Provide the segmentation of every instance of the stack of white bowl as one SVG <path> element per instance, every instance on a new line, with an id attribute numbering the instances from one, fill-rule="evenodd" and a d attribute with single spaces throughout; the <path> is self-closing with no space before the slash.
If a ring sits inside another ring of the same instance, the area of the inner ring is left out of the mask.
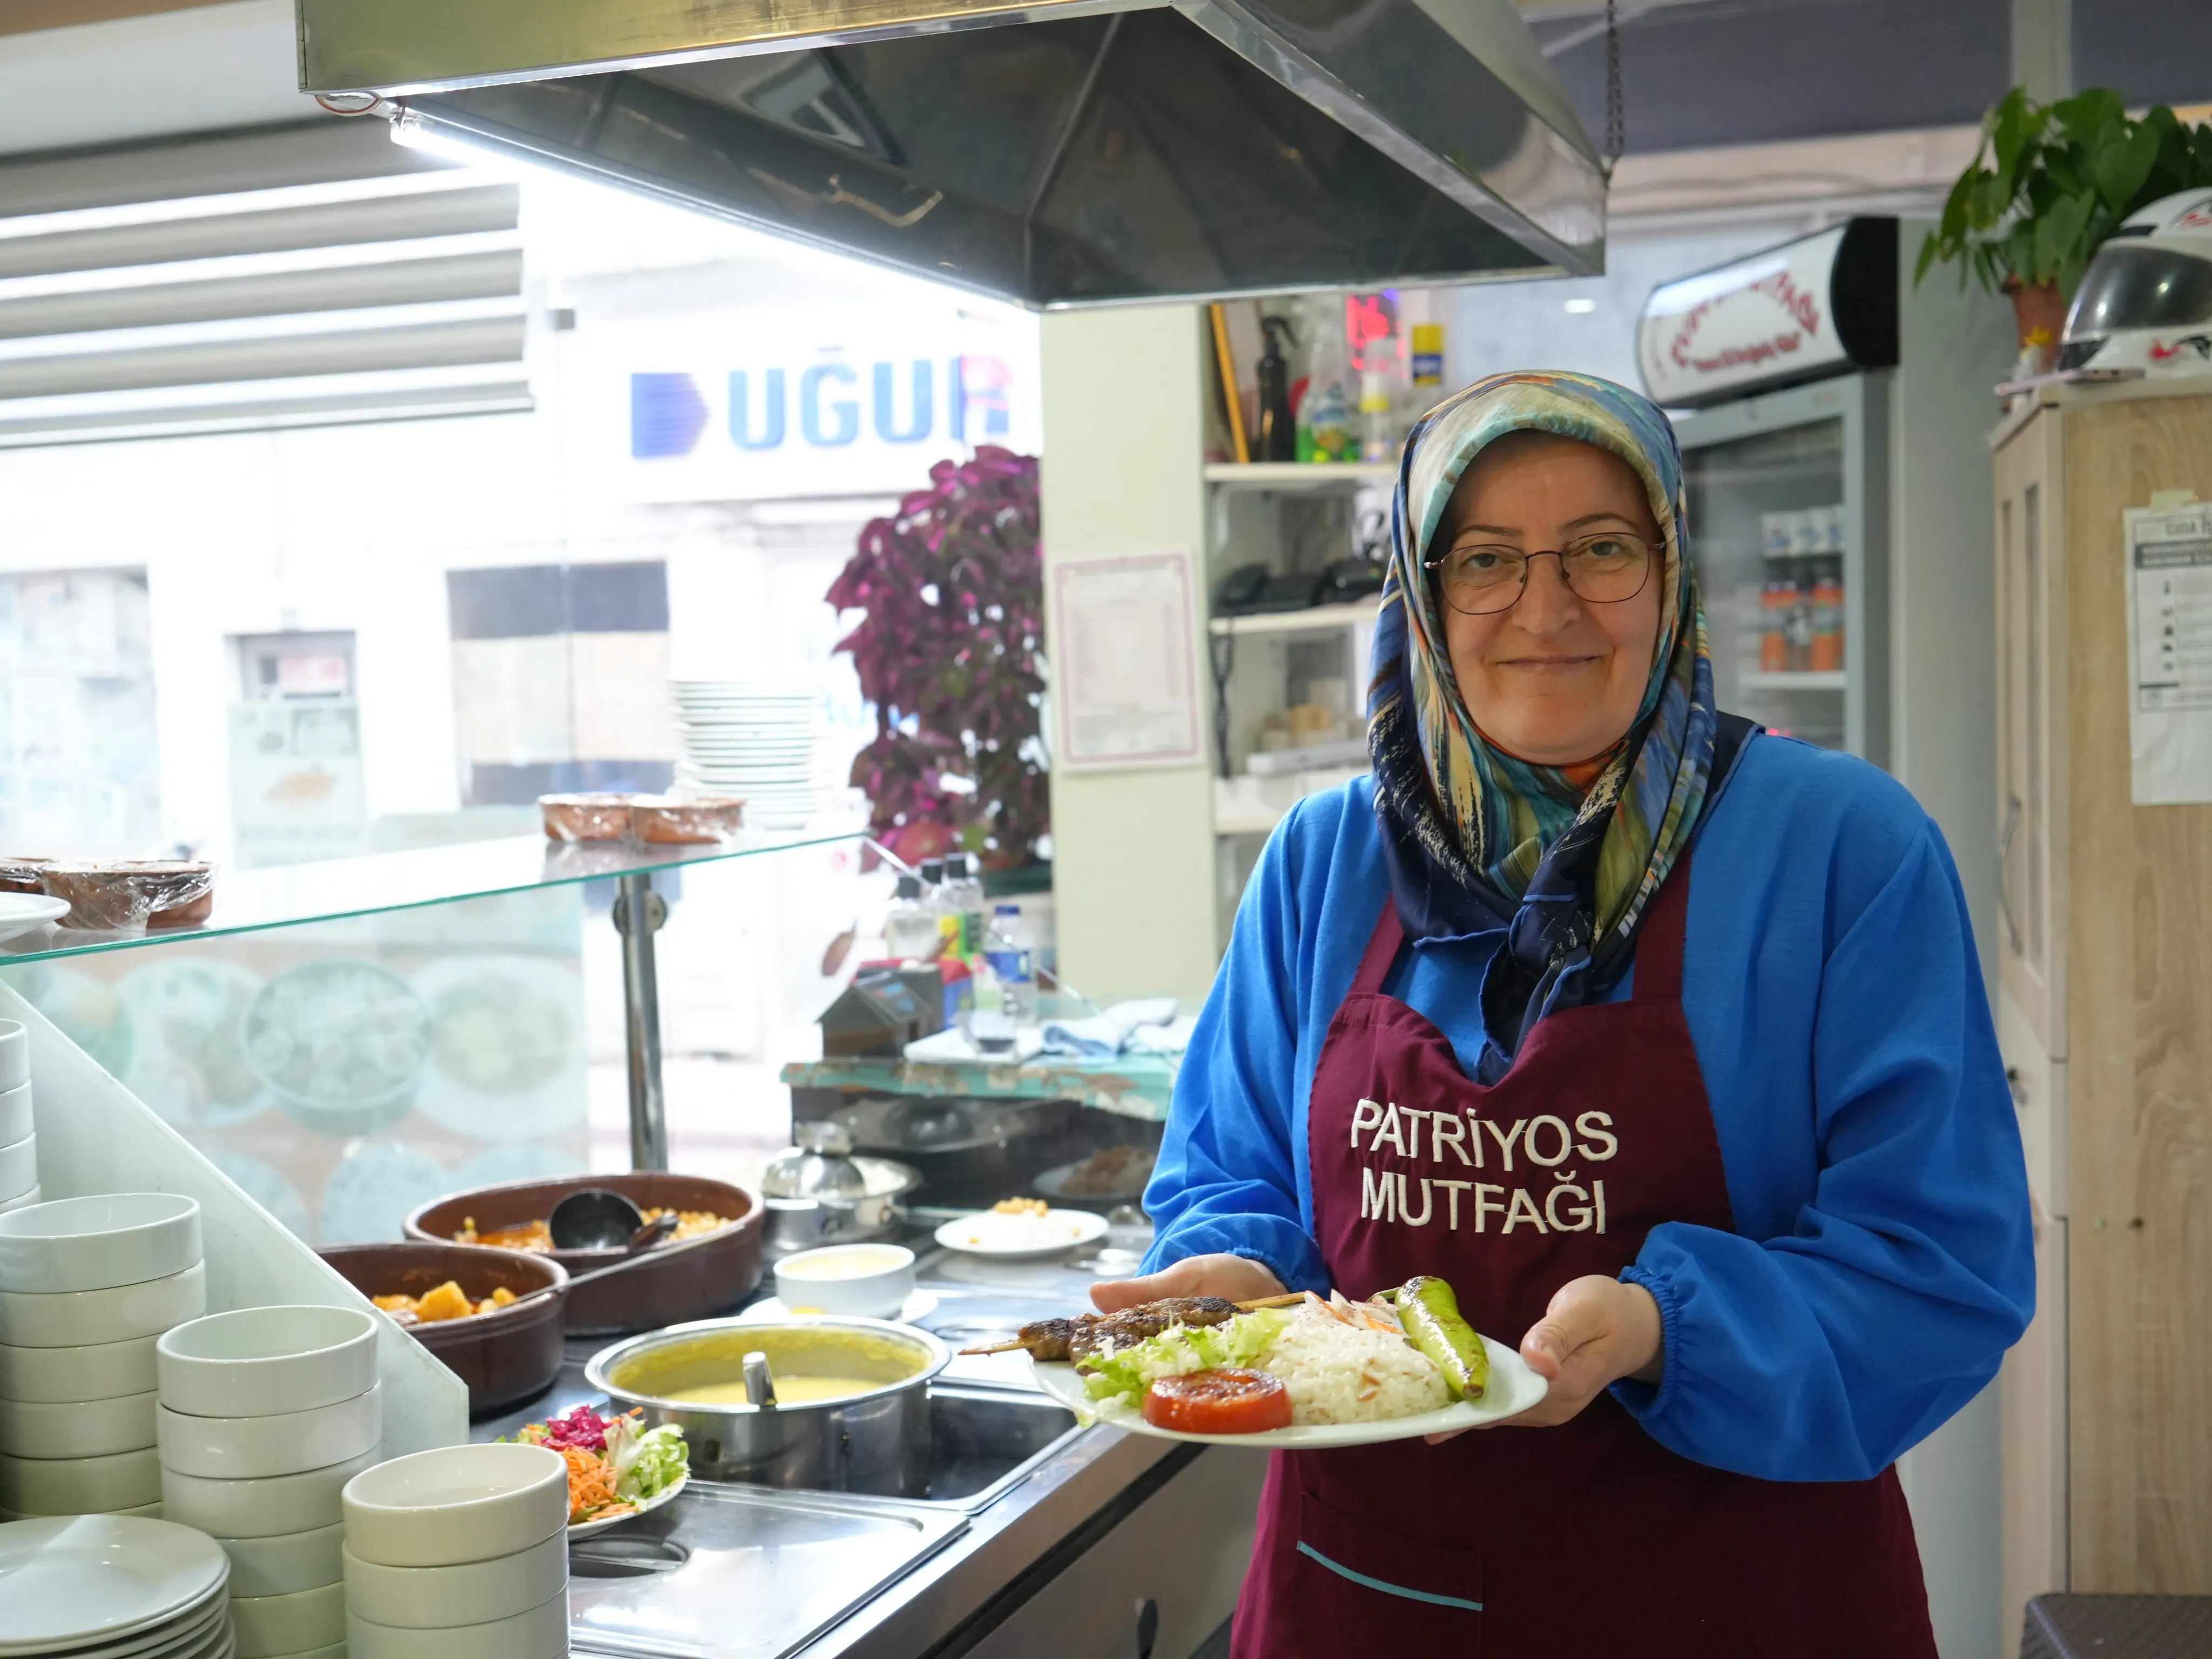
<path id="1" fill-rule="evenodd" d="M 381 1395 L 377 1376 L 375 1320 L 365 1311 L 321 1305 L 237 1309 L 172 1329 L 156 1346 L 160 1397 L 156 1414 L 164 1516 L 211 1534 L 231 1559 L 230 1605 L 239 1659 L 310 1654 L 315 1659 L 343 1659 L 345 1631 L 341 1492 L 348 1482 L 376 1462 L 381 1441 Z"/>
<path id="2" fill-rule="evenodd" d="M 20 1516 L 114 1512 L 160 1516 L 161 1492 L 156 1448 L 155 1345 L 161 1333 L 205 1311 L 206 1294 L 199 1206 L 176 1194 L 100 1194 L 45 1203 L 0 1214 L 0 1508 Z"/>
<path id="3" fill-rule="evenodd" d="M 26 1028 L 18 1022 L 0 1020 L 0 1213 L 40 1203 Z"/>
<path id="4" fill-rule="evenodd" d="M 568 1480 L 566 1460 L 546 1448 L 521 1443 L 474 1443 L 418 1453 L 384 1463 L 354 1480 L 344 1492 L 346 1628 L 350 1659 L 559 1659 L 568 1652 Z"/>
<path id="5" fill-rule="evenodd" d="M 10 1656 L 58 1656 L 70 1659 L 234 1659 L 225 1593 L 228 1564 L 214 1542 L 193 1529 L 154 1519 L 103 1515 L 22 1520 L 0 1526 L 0 1652 Z"/>

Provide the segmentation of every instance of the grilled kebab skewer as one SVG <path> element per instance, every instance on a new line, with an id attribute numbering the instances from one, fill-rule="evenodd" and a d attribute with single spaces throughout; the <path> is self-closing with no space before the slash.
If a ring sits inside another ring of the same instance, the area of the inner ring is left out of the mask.
<path id="1" fill-rule="evenodd" d="M 1014 1341 L 961 1351 L 972 1355 L 1025 1350 L 1039 1362 L 1079 1361 L 1103 1352 L 1144 1341 L 1174 1325 L 1211 1326 L 1224 1323 L 1241 1311 L 1237 1304 L 1218 1297 L 1168 1298 L 1139 1304 L 1111 1315 L 1049 1319 L 1023 1326 Z"/>

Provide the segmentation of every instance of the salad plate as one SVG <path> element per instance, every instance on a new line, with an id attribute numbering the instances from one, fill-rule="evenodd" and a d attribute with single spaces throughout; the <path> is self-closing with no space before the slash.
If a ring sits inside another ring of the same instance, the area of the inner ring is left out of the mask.
<path id="1" fill-rule="evenodd" d="M 558 1452 L 568 1464 L 570 1510 L 568 1536 L 572 1540 L 588 1537 L 661 1507 L 679 1494 L 689 1481 L 689 1448 L 679 1430 L 671 1424 L 643 1430 L 641 1412 L 603 1417 L 595 1406 L 583 1403 L 562 1416 L 524 1426 L 513 1438 Z M 619 1513 L 603 1512 L 618 1504 Z"/>
<path id="2" fill-rule="evenodd" d="M 1179 1441 L 1282 1449 L 1318 1449 L 1374 1444 L 1474 1428 L 1516 1416 L 1541 1402 L 1548 1390 L 1547 1382 L 1530 1368 L 1514 1348 L 1486 1336 L 1482 1338 L 1490 1364 L 1488 1383 L 1481 1401 L 1460 1401 L 1439 1410 L 1376 1421 L 1310 1425 L 1231 1434 L 1193 1433 L 1159 1427 L 1146 1422 L 1137 1407 L 1120 1399 L 1103 1401 L 1091 1398 L 1084 1376 L 1071 1363 L 1032 1361 L 1033 1374 L 1041 1389 L 1085 1420 L 1094 1420 L 1137 1434 Z"/>
<path id="3" fill-rule="evenodd" d="M 590 1537 L 658 1510 L 680 1495 L 688 1484 L 688 1469 L 653 1497 L 638 1504 L 632 1512 L 601 1519 L 570 1523 L 567 1535 L 572 1541 Z"/>

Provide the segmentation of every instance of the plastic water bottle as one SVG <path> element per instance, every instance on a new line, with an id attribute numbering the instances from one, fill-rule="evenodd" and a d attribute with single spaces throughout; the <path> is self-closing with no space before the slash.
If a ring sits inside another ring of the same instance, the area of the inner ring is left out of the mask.
<path id="1" fill-rule="evenodd" d="M 1030 953 L 1018 905 L 1000 903 L 994 909 L 986 956 L 999 988 L 1003 1012 L 1018 1024 L 1034 1024 L 1037 1016 L 1036 988 Z"/>
<path id="2" fill-rule="evenodd" d="M 884 924 L 884 937 L 889 955 L 902 961 L 930 961 L 936 956 L 939 939 L 937 919 L 924 898 L 921 879 L 914 875 L 898 877 L 896 895 Z"/>
<path id="3" fill-rule="evenodd" d="M 970 961 L 984 953 L 988 929 L 988 915 L 982 884 L 974 854 L 958 854 L 947 856 L 944 902 L 945 912 L 959 919 L 958 955 Z"/>

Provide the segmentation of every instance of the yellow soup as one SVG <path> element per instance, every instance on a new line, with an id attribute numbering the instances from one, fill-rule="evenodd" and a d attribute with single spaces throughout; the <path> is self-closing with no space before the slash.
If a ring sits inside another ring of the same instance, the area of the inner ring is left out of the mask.
<path id="1" fill-rule="evenodd" d="M 884 1382 L 857 1377 L 810 1376 L 774 1376 L 774 1387 L 779 1404 L 796 1404 L 836 1401 L 853 1397 L 884 1387 Z M 674 1390 L 664 1396 L 673 1402 L 712 1405 L 746 1405 L 747 1395 L 743 1380 L 690 1386 Z"/>

